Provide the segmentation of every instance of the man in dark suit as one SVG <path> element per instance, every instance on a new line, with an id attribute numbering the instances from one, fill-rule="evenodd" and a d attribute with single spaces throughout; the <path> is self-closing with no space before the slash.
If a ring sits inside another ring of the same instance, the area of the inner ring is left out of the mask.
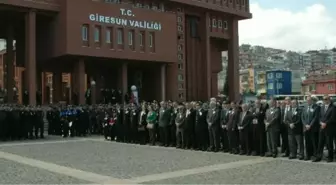
<path id="1" fill-rule="evenodd" d="M 160 103 L 161 107 L 159 113 L 159 130 L 161 142 L 162 147 L 163 146 L 168 147 L 170 143 L 169 142 L 169 125 L 171 117 L 171 109 L 169 109 L 166 102 L 162 102 Z"/>
<path id="2" fill-rule="evenodd" d="M 225 152 L 227 152 L 229 151 L 228 144 L 228 135 L 226 125 L 228 120 L 229 108 L 229 104 L 228 102 L 224 102 L 222 105 L 222 108 L 220 116 L 220 123 L 221 127 L 220 132 L 220 140 L 222 147 L 221 149 Z"/>
<path id="3" fill-rule="evenodd" d="M 328 157 L 327 162 L 332 162 L 334 154 L 333 151 L 334 146 L 333 145 L 333 141 L 336 135 L 336 109 L 328 95 L 323 96 L 324 103 L 321 108 L 320 117 L 320 126 L 319 139 L 317 155 L 313 162 L 317 162 L 322 160 L 323 154 L 323 150 L 326 142 L 327 145 L 328 151 Z"/>
<path id="4" fill-rule="evenodd" d="M 273 156 L 275 158 L 277 157 L 278 151 L 277 149 L 278 145 L 279 133 L 280 129 L 281 115 L 279 108 L 276 107 L 277 103 L 275 99 L 272 98 L 269 103 L 270 108 L 266 111 L 265 122 L 267 141 L 268 152 L 266 156 L 271 157 L 269 156 Z"/>
<path id="5" fill-rule="evenodd" d="M 316 156 L 317 149 L 318 145 L 318 137 L 320 113 L 320 108 L 321 107 L 316 104 L 317 99 L 314 97 L 308 96 L 307 99 L 307 105 L 303 110 L 301 116 L 302 121 L 303 125 L 304 136 L 306 147 L 305 145 L 306 153 L 305 160 L 310 160 L 312 156 Z"/>
<path id="6" fill-rule="evenodd" d="M 253 116 L 252 127 L 252 144 L 253 150 L 252 155 L 256 156 L 257 155 L 264 156 L 266 152 L 266 139 L 265 126 L 265 122 L 264 124 L 266 110 L 262 105 L 260 101 L 261 100 L 256 100 L 255 104 L 255 108 L 252 111 Z"/>
<path id="7" fill-rule="evenodd" d="M 237 121 L 240 114 L 240 111 L 238 107 L 235 102 L 231 102 L 227 120 L 226 125 L 227 132 L 228 134 L 229 152 L 234 154 L 238 154 L 239 153 L 239 149 L 238 134 L 239 134 L 238 130 Z"/>
<path id="8" fill-rule="evenodd" d="M 176 148 L 184 148 L 186 147 L 185 138 L 185 130 L 184 132 L 186 116 L 185 112 L 184 107 L 181 103 L 178 107 L 178 111 L 175 119 L 176 129 Z"/>
<path id="9" fill-rule="evenodd" d="M 288 96 L 287 98 L 286 96 L 285 101 L 279 102 L 279 108 L 281 112 L 280 128 L 281 144 L 281 153 L 284 153 L 283 157 L 289 157 L 289 150 L 288 133 L 288 126 L 284 123 L 284 119 L 288 111 L 290 110 L 291 100 Z"/>
<path id="10" fill-rule="evenodd" d="M 170 116 L 169 134 L 169 138 L 170 146 L 175 147 L 176 145 L 176 126 L 175 121 L 177 113 L 177 108 L 178 104 L 175 102 L 171 102 L 173 103 L 169 103 L 169 107 L 171 115 Z"/>
<path id="11" fill-rule="evenodd" d="M 298 103 L 297 100 L 292 100 L 291 105 L 288 110 L 286 109 L 285 117 L 284 118 L 284 122 L 287 126 L 288 134 L 288 139 L 289 143 L 290 153 L 289 159 L 293 159 L 297 158 L 297 150 L 299 147 L 299 159 L 302 160 L 304 159 L 304 151 L 303 134 L 302 136 L 303 129 L 301 119 L 301 111 L 298 107 Z"/>
<path id="12" fill-rule="evenodd" d="M 240 147 L 241 145 L 240 151 L 240 155 L 250 155 L 251 153 L 251 142 L 250 138 L 251 134 L 251 128 L 252 120 L 253 118 L 251 113 L 249 110 L 249 106 L 246 104 L 242 104 L 242 111 L 239 118 L 238 126 L 240 141 Z"/>
<path id="13" fill-rule="evenodd" d="M 207 135 L 208 137 L 207 120 L 206 122 L 207 115 L 207 111 L 206 107 L 201 105 L 201 102 L 197 102 L 196 105 L 197 112 L 196 113 L 195 126 L 196 140 L 197 146 L 196 144 L 196 149 L 205 151 L 207 149 L 208 145 L 208 140 Z"/>
<path id="14" fill-rule="evenodd" d="M 185 118 L 186 116 L 185 123 L 185 127 L 184 129 L 186 138 L 186 145 L 185 147 L 189 149 L 193 147 L 194 146 L 195 134 L 195 124 L 196 112 L 194 108 L 193 107 L 192 103 L 186 103 L 186 112 Z"/>
<path id="15" fill-rule="evenodd" d="M 220 124 L 220 112 L 217 107 L 215 102 L 210 102 L 209 109 L 207 115 L 207 119 L 206 119 L 208 124 L 209 134 L 210 145 L 209 150 L 210 151 L 218 152 L 220 148 L 219 134 Z"/>

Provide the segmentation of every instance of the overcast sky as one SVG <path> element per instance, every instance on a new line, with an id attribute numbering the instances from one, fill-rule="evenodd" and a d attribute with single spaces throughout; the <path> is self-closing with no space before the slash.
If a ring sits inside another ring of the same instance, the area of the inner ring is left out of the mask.
<path id="1" fill-rule="evenodd" d="M 251 0 L 250 10 L 253 14 L 253 19 L 241 21 L 239 25 L 239 30 L 240 44 L 247 43 L 245 44 L 259 45 L 276 48 L 298 51 L 303 51 L 315 49 L 320 49 L 336 47 L 336 0 Z"/>

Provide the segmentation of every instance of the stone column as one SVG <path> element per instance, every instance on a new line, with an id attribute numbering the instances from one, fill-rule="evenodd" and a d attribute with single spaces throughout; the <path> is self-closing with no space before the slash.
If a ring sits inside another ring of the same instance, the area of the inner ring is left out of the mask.
<path id="1" fill-rule="evenodd" d="M 36 13 L 34 10 L 30 10 L 26 15 L 26 28 L 25 32 L 26 36 L 26 55 L 25 66 L 26 70 L 25 75 L 25 89 L 27 89 L 29 93 L 29 104 L 32 105 L 36 105 L 36 53 Z"/>
<path id="2" fill-rule="evenodd" d="M 91 98 L 91 104 L 94 105 L 97 103 L 97 95 L 95 94 L 97 94 L 96 90 L 97 91 L 96 85 L 97 85 L 94 77 L 92 75 L 90 78 L 90 82 Z"/>
<path id="3" fill-rule="evenodd" d="M 166 64 L 162 64 L 164 65 L 161 65 L 161 99 L 162 101 L 166 101 Z"/>
<path id="4" fill-rule="evenodd" d="M 238 25 L 238 20 L 236 19 L 232 19 L 229 23 L 229 29 L 231 37 L 229 40 L 228 53 L 228 74 L 229 97 L 230 101 L 239 101 L 240 99 L 239 86 L 239 46 Z"/>
<path id="5" fill-rule="evenodd" d="M 8 103 L 16 103 L 14 99 L 14 92 L 15 80 L 14 82 L 15 75 L 14 56 L 13 39 L 14 41 L 14 32 L 13 25 L 9 24 L 7 29 L 6 48 L 6 54 L 7 56 L 6 61 L 7 69 L 6 67 L 7 77 L 6 81 L 7 97 Z"/>
<path id="6" fill-rule="evenodd" d="M 206 42 L 205 46 L 206 52 L 206 79 L 207 97 L 208 99 L 211 98 L 211 77 L 212 73 L 211 64 L 211 52 L 210 31 L 208 27 L 208 26 L 210 23 L 210 17 L 209 13 L 206 13 L 206 39 L 205 37 Z"/>
<path id="7" fill-rule="evenodd" d="M 78 103 L 81 104 L 85 104 L 85 82 L 86 84 L 85 75 L 85 63 L 83 59 L 80 59 L 80 60 L 76 62 L 74 67 L 75 81 L 77 87 L 76 92 L 78 96 Z"/>

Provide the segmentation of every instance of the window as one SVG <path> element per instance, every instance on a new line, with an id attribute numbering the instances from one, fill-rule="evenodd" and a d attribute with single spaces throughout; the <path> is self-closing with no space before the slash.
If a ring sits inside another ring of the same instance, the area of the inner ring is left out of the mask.
<path id="1" fill-rule="evenodd" d="M 136 7 L 141 8 L 144 6 L 140 3 L 136 3 Z"/>
<path id="2" fill-rule="evenodd" d="M 273 79 L 273 73 L 268 73 L 267 76 L 268 79 Z"/>
<path id="3" fill-rule="evenodd" d="M 152 10 L 158 10 L 158 6 L 156 4 L 152 4 Z"/>
<path id="4" fill-rule="evenodd" d="M 165 10 L 165 8 L 164 3 L 160 3 L 160 9 L 163 13 Z"/>
<path id="5" fill-rule="evenodd" d="M 139 35 L 139 44 L 140 46 L 144 46 L 144 37 L 143 39 L 144 35 L 144 32 L 140 32 Z"/>
<path id="6" fill-rule="evenodd" d="M 183 60 L 183 55 L 182 54 L 178 54 L 178 58 L 179 60 Z"/>
<path id="7" fill-rule="evenodd" d="M 309 91 L 315 91 L 316 89 L 316 88 L 315 84 L 309 86 Z"/>
<path id="8" fill-rule="evenodd" d="M 178 36 L 178 40 L 181 41 L 184 39 L 184 35 L 183 34 L 179 34 Z"/>
<path id="9" fill-rule="evenodd" d="M 182 51 L 182 45 L 180 43 L 178 46 L 178 51 Z"/>
<path id="10" fill-rule="evenodd" d="M 178 85 L 178 89 L 181 90 L 185 89 L 184 88 L 182 83 L 179 83 Z"/>
<path id="11" fill-rule="evenodd" d="M 233 2 L 233 0 L 229 0 L 229 3 L 232 4 Z"/>
<path id="12" fill-rule="evenodd" d="M 123 39 L 124 41 L 123 36 L 123 30 L 119 28 L 117 31 L 117 44 L 122 45 L 123 43 Z"/>
<path id="13" fill-rule="evenodd" d="M 110 28 L 109 27 L 106 31 L 106 40 L 105 38 L 106 42 L 107 43 L 109 44 L 112 43 L 111 37 L 112 33 L 112 29 Z"/>
<path id="14" fill-rule="evenodd" d="M 218 20 L 218 28 L 222 28 L 223 26 L 222 20 Z"/>
<path id="15" fill-rule="evenodd" d="M 150 48 L 154 47 L 154 33 L 149 33 L 149 47 L 152 47 Z"/>
<path id="16" fill-rule="evenodd" d="M 282 78 L 282 73 L 276 73 L 276 78 Z"/>
<path id="17" fill-rule="evenodd" d="M 96 42 L 100 42 L 100 27 L 98 26 L 96 26 L 94 32 L 94 41 Z"/>
<path id="18" fill-rule="evenodd" d="M 272 89 L 271 90 L 274 88 L 274 84 L 272 83 L 268 83 L 268 89 Z"/>
<path id="19" fill-rule="evenodd" d="M 182 26 L 179 25 L 178 27 L 178 31 L 181 32 L 183 31 Z"/>
<path id="20" fill-rule="evenodd" d="M 184 98 L 184 94 L 183 93 L 179 93 L 179 95 L 178 95 L 180 99 L 183 99 Z"/>
<path id="21" fill-rule="evenodd" d="M 133 38 L 134 32 L 133 31 L 129 31 L 128 34 L 128 43 L 131 47 L 133 44 Z"/>
<path id="22" fill-rule="evenodd" d="M 82 28 L 82 40 L 84 41 L 88 41 L 88 34 L 89 30 L 88 32 L 89 28 L 88 30 L 89 26 L 87 25 L 83 25 Z"/>
<path id="23" fill-rule="evenodd" d="M 227 21 L 223 21 L 223 27 L 224 29 L 228 29 L 228 25 Z"/>
<path id="24" fill-rule="evenodd" d="M 245 6 L 245 0 L 241 0 L 241 5 L 244 6 Z"/>
<path id="25" fill-rule="evenodd" d="M 283 88 L 283 84 L 281 83 L 277 83 L 277 89 L 282 89 Z"/>
<path id="26" fill-rule="evenodd" d="M 332 84 L 328 84 L 328 89 L 330 90 L 334 90 L 334 85 Z"/>
<path id="27" fill-rule="evenodd" d="M 212 27 L 216 28 L 217 26 L 217 20 L 216 19 L 212 19 Z"/>
<path id="28" fill-rule="evenodd" d="M 177 18 L 177 22 L 180 23 L 182 23 L 182 17 L 178 16 Z"/>
<path id="29" fill-rule="evenodd" d="M 182 74 L 178 74 L 178 79 L 179 81 L 183 81 L 184 79 Z"/>
<path id="30" fill-rule="evenodd" d="M 178 63 L 178 69 L 183 70 L 183 64 L 182 63 Z"/>

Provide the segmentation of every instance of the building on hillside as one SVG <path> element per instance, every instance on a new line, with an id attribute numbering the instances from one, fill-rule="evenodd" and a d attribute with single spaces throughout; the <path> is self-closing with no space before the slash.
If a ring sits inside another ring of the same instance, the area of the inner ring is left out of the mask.
<path id="1" fill-rule="evenodd" d="M 336 67 L 332 67 L 326 70 L 322 70 L 319 72 L 311 73 L 302 83 L 302 93 L 321 94 L 336 94 Z"/>
<path id="2" fill-rule="evenodd" d="M 240 93 L 245 94 L 243 93 L 248 93 L 252 92 L 253 93 L 255 92 L 254 79 L 254 69 L 252 68 L 247 68 L 249 69 L 240 70 Z"/>
<path id="3" fill-rule="evenodd" d="M 255 78 L 254 83 L 255 89 L 255 93 L 258 95 L 266 95 L 266 71 L 264 70 L 255 69 L 254 72 L 255 72 L 254 76 Z"/>
<path id="4" fill-rule="evenodd" d="M 292 88 L 292 94 L 301 94 L 302 88 L 302 78 L 304 77 L 305 73 L 305 71 L 300 69 L 296 70 L 291 69 L 293 70 L 291 70 L 292 76 L 291 74 Z"/>
<path id="5" fill-rule="evenodd" d="M 281 70 L 271 70 L 266 72 L 267 92 L 266 92 L 268 97 L 270 97 L 276 95 L 290 95 L 292 92 L 292 75 L 291 71 Z"/>
<path id="6" fill-rule="evenodd" d="M 228 56 L 228 52 L 222 52 L 222 71 L 218 73 L 218 92 L 221 93 L 223 92 L 225 82 L 227 73 Z"/>

